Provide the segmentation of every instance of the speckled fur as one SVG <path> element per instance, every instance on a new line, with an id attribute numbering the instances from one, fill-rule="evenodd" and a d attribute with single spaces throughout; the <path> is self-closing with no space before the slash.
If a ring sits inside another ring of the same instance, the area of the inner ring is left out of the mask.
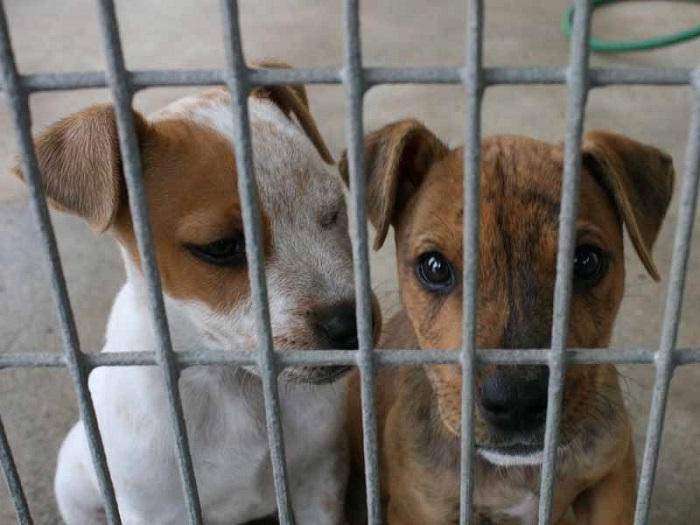
<path id="1" fill-rule="evenodd" d="M 239 236 L 243 229 L 232 135 L 232 113 L 227 92 L 217 88 L 176 102 L 146 118 L 134 112 L 144 171 L 144 186 L 174 350 L 256 351 L 259 338 L 245 264 L 214 266 L 194 256 L 186 247 Z M 325 345 L 319 333 L 316 315 L 354 299 L 352 258 L 342 184 L 309 113 L 303 88 L 279 86 L 255 91 L 250 99 L 250 114 L 272 332 L 276 350 L 321 348 Z M 276 508 L 261 382 L 254 367 L 211 366 L 186 368 L 180 377 L 180 387 L 204 523 L 234 525 L 275 514 Z M 103 351 L 109 352 L 156 351 L 159 345 L 151 326 L 147 286 L 141 268 L 121 170 L 114 113 L 110 106 L 93 106 L 50 127 L 35 139 L 50 202 L 56 207 L 80 216 L 99 231 L 109 230 L 119 244 L 128 279 L 114 301 Z M 159 367 L 103 367 L 90 374 L 90 385 L 123 524 L 188 524 L 162 373 Z M 346 484 L 347 460 L 343 429 L 346 381 L 318 367 L 287 368 L 280 377 L 281 422 L 284 434 L 291 503 L 296 522 L 305 525 L 339 525 L 344 522 L 342 502 Z M 55 487 L 62 518 L 70 525 L 90 525 L 106 521 L 82 421 L 71 429 L 59 453 Z M 296 110 L 286 103 L 301 104 Z"/>

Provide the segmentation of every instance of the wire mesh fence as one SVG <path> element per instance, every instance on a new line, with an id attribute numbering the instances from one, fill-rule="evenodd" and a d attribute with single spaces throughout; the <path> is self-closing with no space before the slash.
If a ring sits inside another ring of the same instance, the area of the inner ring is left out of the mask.
<path id="1" fill-rule="evenodd" d="M 485 68 L 482 63 L 484 0 L 470 0 L 465 44 L 467 60 L 463 67 L 421 68 L 363 68 L 360 35 L 359 0 L 344 0 L 344 63 L 341 68 L 249 69 L 244 61 L 236 0 L 221 1 L 228 68 L 221 70 L 159 70 L 129 71 L 125 65 L 113 0 L 99 0 L 99 19 L 107 68 L 99 72 L 20 74 L 16 66 L 5 13 L 0 2 L 0 85 L 11 115 L 49 272 L 63 339 L 64 353 L 0 354 L 0 368 L 66 367 L 73 380 L 109 524 L 122 523 L 87 382 L 91 369 L 106 366 L 161 366 L 165 381 L 184 497 L 192 524 L 203 523 L 178 384 L 179 373 L 188 366 L 224 364 L 258 366 L 263 384 L 266 417 L 280 523 L 292 523 L 276 376 L 284 367 L 302 364 L 327 365 L 356 365 L 360 372 L 369 524 L 381 523 L 374 386 L 377 367 L 404 364 L 460 364 L 463 370 L 461 491 L 460 524 L 470 524 L 473 483 L 473 389 L 475 369 L 485 364 L 545 364 L 550 368 L 549 393 L 539 513 L 539 523 L 550 524 L 564 374 L 570 364 L 615 363 L 654 364 L 657 372 L 639 485 L 635 525 L 647 524 L 670 381 L 675 367 L 700 362 L 700 348 L 678 349 L 676 345 L 700 177 L 700 69 L 590 69 L 587 54 L 592 12 L 591 0 L 576 0 L 568 68 Z M 658 349 L 566 349 L 572 291 L 571 264 L 575 241 L 582 132 L 587 96 L 592 88 L 608 85 L 686 85 L 692 88 L 694 102 L 687 145 L 687 156 L 663 327 Z M 396 83 L 461 84 L 467 101 L 464 188 L 463 348 L 452 351 L 402 349 L 374 350 L 372 344 L 371 299 L 363 141 L 363 96 L 371 86 Z M 173 352 L 151 235 L 142 179 L 142 168 L 131 108 L 134 93 L 146 87 L 225 84 L 231 93 L 235 147 L 250 279 L 259 336 L 258 354 L 195 349 Z M 352 233 L 359 347 L 356 351 L 327 350 L 275 352 L 272 341 L 248 116 L 246 98 L 255 85 L 310 84 L 342 84 L 348 103 L 346 130 L 351 194 Z M 135 233 L 149 292 L 151 318 L 159 342 L 158 351 L 95 355 L 82 353 L 32 141 L 29 95 L 34 92 L 105 87 L 111 90 L 118 123 L 119 139 Z M 551 345 L 550 349 L 477 350 L 475 337 L 478 254 L 480 131 L 482 95 L 489 86 L 564 83 L 568 92 L 565 160 Z M 0 461 L 20 524 L 33 522 L 3 425 L 0 419 Z"/>

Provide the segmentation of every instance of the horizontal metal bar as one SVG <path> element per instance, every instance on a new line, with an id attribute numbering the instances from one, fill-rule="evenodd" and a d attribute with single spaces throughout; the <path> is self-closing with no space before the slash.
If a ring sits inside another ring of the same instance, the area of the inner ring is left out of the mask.
<path id="1" fill-rule="evenodd" d="M 130 82 L 134 90 L 138 90 L 150 87 L 167 87 L 207 85 L 223 85 L 226 83 L 225 76 L 225 70 L 201 69 L 203 70 L 155 70 L 133 71 L 128 74 L 130 78 Z"/>
<path id="2" fill-rule="evenodd" d="M 591 68 L 588 73 L 589 87 L 593 87 L 611 85 L 691 85 L 693 69 L 668 69 L 646 68 Z"/>
<path id="3" fill-rule="evenodd" d="M 691 364 L 700 363 L 700 349 L 682 349 L 678 348 L 674 353 L 674 364 L 676 367 Z"/>
<path id="4" fill-rule="evenodd" d="M 88 71 L 86 72 L 52 73 L 42 73 L 21 75 L 20 80 L 25 91 L 30 92 L 39 92 L 69 90 L 104 88 L 108 87 L 106 72 L 102 71 Z"/>
<path id="5" fill-rule="evenodd" d="M 365 87 L 367 88 L 381 84 L 405 84 L 409 83 L 426 84 L 463 84 L 466 74 L 466 70 L 461 67 L 416 67 L 414 68 L 363 68 L 362 72 Z"/>
<path id="6" fill-rule="evenodd" d="M 342 84 L 342 72 L 339 68 L 333 67 L 322 67 L 318 68 L 293 68 L 265 69 L 248 69 L 248 78 L 251 85 L 274 85 L 297 84 Z"/>
<path id="7" fill-rule="evenodd" d="M 692 69 L 622 68 L 591 68 L 589 75 L 589 88 L 613 85 L 691 85 Z M 382 84 L 462 84 L 466 73 L 462 67 L 414 67 L 410 68 L 362 68 L 366 87 Z M 187 70 L 145 70 L 128 72 L 128 77 L 134 91 L 155 87 L 165 87 L 211 85 L 225 85 L 226 70 L 210 69 L 192 69 Z M 26 92 L 38 92 L 104 88 L 109 87 L 105 71 L 87 71 L 85 72 L 45 73 L 21 75 L 21 83 Z M 566 84 L 566 69 L 555 67 L 494 67 L 483 69 L 483 87 L 501 85 L 537 85 Z M 298 83 L 311 84 L 342 84 L 342 71 L 335 67 L 272 69 L 251 70 L 248 75 L 251 85 L 274 85 Z"/>
<path id="8" fill-rule="evenodd" d="M 692 69 L 622 68 L 591 68 L 588 76 L 589 88 L 611 85 L 691 85 Z M 431 68 L 365 68 L 366 85 L 406 83 L 435 84 L 457 84 L 465 81 L 466 71 L 456 67 L 435 67 Z M 482 87 L 501 85 L 533 85 L 566 84 L 566 68 L 550 67 L 493 67 L 483 69 Z"/>
<path id="9" fill-rule="evenodd" d="M 651 349 L 569 349 L 567 353 L 567 364 L 655 364 L 655 350 Z M 378 365 L 389 366 L 408 364 L 461 364 L 461 351 L 455 350 L 380 349 L 375 351 L 375 358 Z M 304 365 L 355 365 L 357 358 L 357 350 L 288 350 L 275 352 L 275 362 L 281 367 Z M 253 366 L 257 364 L 257 358 L 254 352 L 228 351 L 204 349 L 177 352 L 173 355 L 178 367 L 227 365 L 242 366 Z M 479 366 L 494 364 L 511 364 L 516 365 L 547 364 L 549 349 L 492 349 L 476 351 L 476 359 Z M 125 352 L 121 353 L 106 353 L 84 354 L 84 366 L 89 369 L 100 367 L 129 366 L 154 366 L 160 364 L 154 352 Z M 54 353 L 0 354 L 0 370 L 20 368 L 65 368 L 66 364 L 63 355 Z M 675 353 L 675 367 L 700 363 L 700 348 L 683 348 Z"/>

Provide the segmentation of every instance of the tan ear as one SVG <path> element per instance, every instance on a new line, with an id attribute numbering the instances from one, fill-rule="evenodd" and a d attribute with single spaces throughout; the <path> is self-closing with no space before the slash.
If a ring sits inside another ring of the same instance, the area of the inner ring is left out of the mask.
<path id="1" fill-rule="evenodd" d="M 276 105 L 289 117 L 293 114 L 325 162 L 332 165 L 334 160 L 311 114 L 307 94 L 303 85 L 284 85 L 280 86 L 261 86 L 252 90 L 251 96 L 270 99 Z M 291 66 L 283 62 L 260 62 L 252 66 L 258 68 L 290 68 Z"/>
<path id="2" fill-rule="evenodd" d="M 115 113 L 111 105 L 96 105 L 65 118 L 43 130 L 35 139 L 35 150 L 46 194 L 50 204 L 56 209 L 73 213 L 83 218 L 96 230 L 101 232 L 109 228 L 126 196 L 123 180 Z M 134 112 L 137 129 L 141 134 L 148 126 L 142 115 Z M 14 170 L 19 177 L 25 179 L 18 165 Z"/>
<path id="3" fill-rule="evenodd" d="M 637 142 L 621 135 L 605 131 L 592 131 L 585 134 L 582 148 L 583 163 L 610 193 L 637 253 L 651 276 L 656 280 L 660 280 L 660 275 L 654 263 L 651 252 L 673 195 L 674 173 L 672 158 L 664 152 L 654 147 Z"/>
<path id="4" fill-rule="evenodd" d="M 282 61 L 268 60 L 262 61 L 252 64 L 252 68 L 265 69 L 291 69 L 292 67 L 290 64 Z M 287 86 L 294 91 L 307 110 L 310 108 L 307 93 L 305 87 L 302 85 L 291 85 Z"/>
<path id="5" fill-rule="evenodd" d="M 412 119 L 406 119 L 385 126 L 365 136 L 365 155 L 369 217 L 376 230 L 374 249 L 378 250 L 384 243 L 390 226 L 395 225 L 398 217 L 409 200 L 421 184 L 426 173 L 434 162 L 448 153 L 449 148 L 421 123 Z M 339 164 L 339 169 L 344 182 L 348 184 L 347 152 L 343 152 Z"/>

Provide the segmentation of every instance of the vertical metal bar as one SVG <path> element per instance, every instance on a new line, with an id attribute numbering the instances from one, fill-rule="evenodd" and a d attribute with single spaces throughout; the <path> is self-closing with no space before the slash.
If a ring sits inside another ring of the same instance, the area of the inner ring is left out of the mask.
<path id="1" fill-rule="evenodd" d="M 357 361 L 361 380 L 361 397 L 368 524 L 373 525 L 381 524 L 381 510 L 380 506 L 375 395 L 376 366 L 373 348 L 370 277 L 367 220 L 367 198 L 364 153 L 363 126 L 363 98 L 365 90 L 362 66 L 359 11 L 359 0 L 344 0 L 344 41 L 345 63 L 342 73 L 343 83 L 346 90 L 348 109 L 346 127 L 349 175 L 351 194 L 351 206 L 353 261 L 356 297 L 356 308 L 359 349 Z"/>
<path id="2" fill-rule="evenodd" d="M 463 276 L 463 333 L 461 363 L 462 367 L 462 400 L 460 506 L 460 525 L 469 525 L 472 521 L 472 505 L 474 482 L 473 466 L 474 448 L 473 428 L 474 406 L 474 390 L 476 339 L 476 317 L 479 271 L 480 148 L 481 134 L 481 105 L 484 86 L 482 62 L 483 50 L 483 0 L 468 0 L 468 20 L 466 40 L 467 52 L 467 69 L 464 81 L 467 93 L 466 135 L 464 155 L 464 176 L 463 199 L 464 203 Z"/>
<path id="3" fill-rule="evenodd" d="M 254 171 L 253 157 L 247 99 L 250 90 L 238 22 L 238 6 L 236 0 L 222 0 L 227 62 L 228 66 L 226 78 L 231 97 L 231 104 L 233 116 L 233 132 L 238 173 L 238 190 L 241 197 L 247 260 L 258 334 L 258 361 L 263 387 L 267 428 L 279 516 L 282 524 L 293 524 L 293 512 L 290 503 L 277 380 L 277 367 L 273 345 L 269 311 L 268 296 L 260 227 L 260 214 L 258 206 L 258 191 Z"/>
<path id="4" fill-rule="evenodd" d="M 2 421 L 0 417 L 0 464 L 4 472 L 8 490 L 15 507 L 18 523 L 25 525 L 32 525 L 33 521 L 31 517 L 29 508 L 21 482 Z"/>
<path id="5" fill-rule="evenodd" d="M 559 221 L 559 234 L 551 342 L 552 347 L 549 358 L 549 383 L 544 455 L 541 478 L 539 516 L 539 524 L 550 525 L 555 480 L 563 385 L 566 368 L 566 355 L 572 283 L 572 272 L 576 233 L 575 226 L 578 210 L 581 152 L 581 142 L 588 89 L 588 75 L 589 37 L 592 8 L 590 0 L 576 0 L 569 66 L 567 72 L 567 129 L 565 145 L 565 160 L 562 187 L 562 203 Z"/>
<path id="6" fill-rule="evenodd" d="M 88 387 L 88 370 L 84 365 L 76 326 L 69 297 L 56 240 L 44 194 L 42 180 L 35 153 L 31 132 L 31 121 L 29 103 L 27 93 L 23 90 L 13 55 L 4 7 L 0 0 L 0 58 L 4 90 L 12 113 L 13 127 L 16 133 L 21 161 L 21 168 L 29 188 L 33 213 L 38 226 L 45 258 L 49 263 L 51 283 L 64 345 L 64 357 L 76 390 L 79 412 L 87 434 L 88 444 L 95 469 L 100 490 L 104 501 L 106 516 L 110 524 L 117 524 L 121 523 L 101 437 L 99 433 L 96 415 Z"/>
<path id="7" fill-rule="evenodd" d="M 157 352 L 159 363 L 163 373 L 169 404 L 169 414 L 175 439 L 179 469 L 190 520 L 194 524 L 202 524 L 202 515 L 192 460 L 189 449 L 187 433 L 178 382 L 180 371 L 175 362 L 150 226 L 146 200 L 139 146 L 136 134 L 131 106 L 132 94 L 124 61 L 114 4 L 112 0 L 100 0 L 99 5 L 100 22 L 107 65 L 108 82 L 113 95 L 122 160 L 134 230 L 148 289 L 148 298 L 154 329 L 158 343 Z"/>
<path id="8" fill-rule="evenodd" d="M 696 70 L 693 75 L 693 109 L 687 143 L 685 175 L 682 189 L 678 223 L 675 236 L 672 262 L 660 346 L 655 356 L 656 374 L 639 486 L 634 525 L 646 525 L 648 518 L 662 435 L 669 388 L 675 365 L 676 342 L 681 315 L 684 291 L 698 196 L 700 173 L 700 70 Z"/>

